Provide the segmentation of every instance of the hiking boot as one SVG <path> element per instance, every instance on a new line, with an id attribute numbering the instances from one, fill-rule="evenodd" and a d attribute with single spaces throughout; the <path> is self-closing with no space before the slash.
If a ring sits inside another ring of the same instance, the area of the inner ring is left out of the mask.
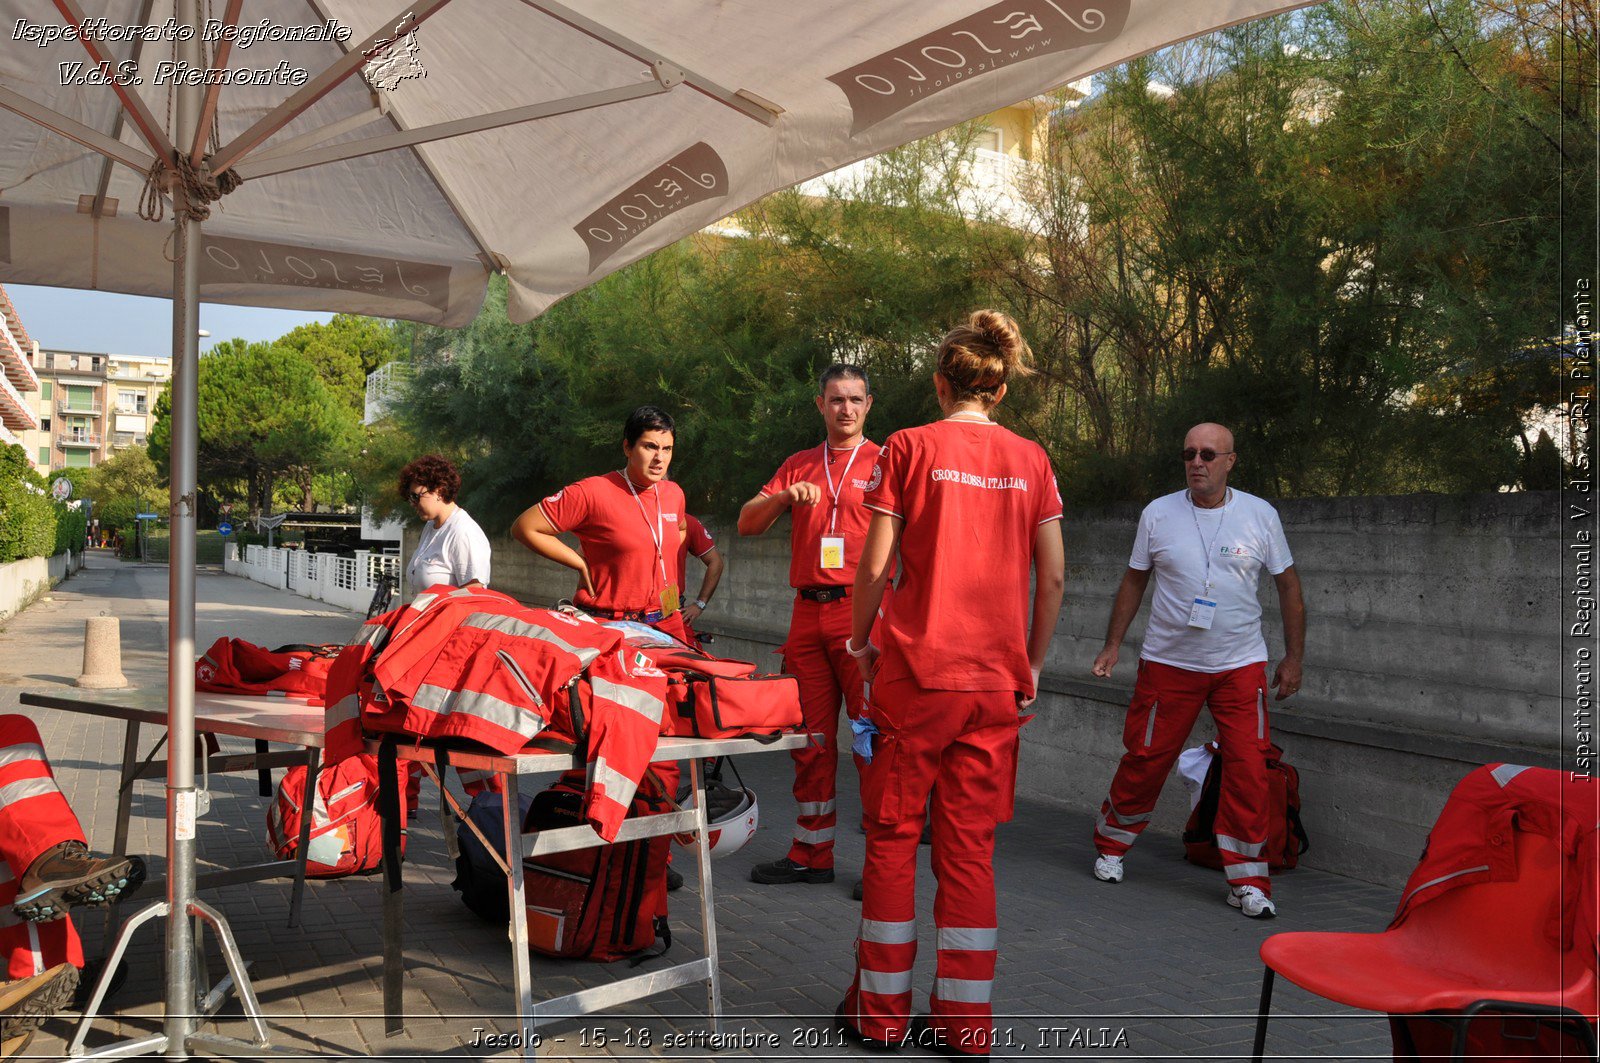
<path id="1" fill-rule="evenodd" d="M 801 882 L 815 884 L 832 882 L 835 876 L 833 868 L 811 868 L 786 858 L 771 862 L 757 865 L 752 868 L 750 876 L 752 882 L 763 884 L 788 884 Z"/>
<path id="2" fill-rule="evenodd" d="M 684 884 L 684 878 L 678 871 L 669 865 L 666 870 L 666 892 L 673 892 L 681 889 Z"/>
<path id="3" fill-rule="evenodd" d="M 840 1002 L 834 1014 L 834 1027 L 847 1039 L 870 1051 L 885 1052 L 895 1051 L 903 1047 L 903 1041 L 884 1041 L 865 1034 L 850 1021 L 846 1015 L 844 1002 Z"/>
<path id="4" fill-rule="evenodd" d="M 61 918 L 70 907 L 105 904 L 128 896 L 143 883 L 146 874 L 143 862 L 138 857 L 94 856 L 81 841 L 68 841 L 55 846 L 34 860 L 20 881 L 13 911 L 21 920 L 39 922 Z"/>
<path id="5" fill-rule="evenodd" d="M 1093 873 L 1095 878 L 1103 882 L 1112 883 L 1120 883 L 1124 876 L 1123 857 L 1103 854 L 1098 856 L 1093 865 Z"/>
<path id="6" fill-rule="evenodd" d="M 60 964 L 42 973 L 26 978 L 0 984 L 0 1042 L 5 1042 L 8 1050 L 11 1042 L 19 1039 L 25 1046 L 26 1038 L 40 1023 L 56 1014 L 71 1002 L 78 980 L 78 969 L 69 964 Z"/>
<path id="7" fill-rule="evenodd" d="M 1230 905 L 1241 910 L 1244 915 L 1251 918 L 1271 918 L 1277 915 L 1275 904 L 1263 891 L 1254 886 L 1243 886 L 1239 887 L 1231 887 L 1226 900 Z"/>

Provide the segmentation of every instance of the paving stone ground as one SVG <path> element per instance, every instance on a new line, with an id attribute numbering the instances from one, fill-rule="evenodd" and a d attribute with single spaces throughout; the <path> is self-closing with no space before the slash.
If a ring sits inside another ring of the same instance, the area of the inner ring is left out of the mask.
<path id="1" fill-rule="evenodd" d="M 1091 878 L 1090 811 L 1024 797 L 996 845 L 1002 944 L 996 989 L 997 1060 L 1248 1059 L 1261 974 L 1257 949 L 1270 933 L 1292 930 L 1377 930 L 1388 921 L 1393 890 L 1304 868 L 1281 877 L 1274 890 L 1282 914 L 1274 921 L 1249 921 L 1225 904 L 1222 876 L 1186 864 L 1174 836 L 1147 836 L 1130 858 L 1127 881 L 1112 887 Z M 511 1057 L 516 1036 L 505 931 L 478 920 L 457 899 L 438 818 L 424 814 L 410 826 L 405 874 L 406 1033 L 394 1038 L 383 1033 L 379 882 L 367 877 L 309 883 L 300 927 L 288 927 L 290 882 L 254 883 L 209 891 L 204 898 L 225 913 L 250 968 L 275 1047 L 297 1053 L 427 1059 Z M 831 1014 L 849 980 L 858 909 L 849 896 L 865 852 L 853 786 L 841 787 L 837 881 L 828 885 L 760 886 L 747 881 L 750 865 L 785 855 L 792 812 L 789 759 L 780 752 L 740 758 L 743 776 L 761 795 L 763 826 L 749 846 L 716 862 L 717 926 L 724 998 L 722 1059 L 838 1059 L 863 1055 L 831 1032 Z M 159 690 L 164 682 L 166 570 L 91 554 L 88 567 L 0 629 L 0 712 L 25 711 L 36 718 L 59 779 L 95 846 L 111 844 L 122 728 L 117 721 L 51 710 L 18 709 L 21 690 L 69 685 L 80 669 L 84 618 L 104 613 L 121 617 L 125 673 L 133 684 Z M 692 986 L 611 1012 L 542 1026 L 542 1058 L 708 1059 L 705 989 Z M 264 644 L 339 641 L 356 628 L 357 616 L 210 569 L 197 578 L 199 647 L 226 633 Z M 1389 1057 L 1385 1019 L 1332 1005 L 1279 980 L 1268 1050 L 1276 1058 L 1339 1060 Z M 200 829 L 202 864 L 226 867 L 263 858 L 266 800 L 252 774 L 212 777 L 215 800 Z M 90 1048 L 160 1031 L 164 924 L 155 922 L 134 937 L 129 978 L 90 1037 Z M 665 965 L 665 960 L 599 965 L 534 958 L 535 995 L 555 995 Z M 147 855 L 153 877 L 164 875 L 163 787 L 152 779 L 137 784 L 130 851 Z M 689 884 L 673 897 L 674 958 L 687 957 L 702 944 L 693 860 L 678 860 Z M 924 945 L 917 966 L 918 1008 L 932 982 L 932 874 L 922 849 L 918 897 Z M 37 1058 L 62 1058 L 77 1016 L 69 1012 L 45 1024 L 30 1050 Z M 80 920 L 89 956 L 109 948 L 101 918 Z M 237 1003 L 229 1003 L 215 1029 L 235 1037 L 247 1034 Z M 135 912 L 158 894 L 148 889 L 125 906 Z M 224 749 L 246 751 L 248 742 L 223 738 Z M 209 969 L 224 970 L 213 941 Z M 422 807 L 438 804 L 427 782 Z M 907 1058 L 932 1057 L 912 1047 Z"/>

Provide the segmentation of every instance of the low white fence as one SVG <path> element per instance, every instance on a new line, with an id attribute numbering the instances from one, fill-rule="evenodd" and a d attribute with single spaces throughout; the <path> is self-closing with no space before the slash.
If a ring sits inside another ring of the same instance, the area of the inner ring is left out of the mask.
<path id="1" fill-rule="evenodd" d="M 228 543 L 225 547 L 224 567 L 228 573 L 364 614 L 370 604 L 380 576 L 385 573 L 398 576 L 400 560 L 397 556 L 358 550 L 353 557 L 277 547 L 247 546 L 241 560 L 238 543 Z"/>

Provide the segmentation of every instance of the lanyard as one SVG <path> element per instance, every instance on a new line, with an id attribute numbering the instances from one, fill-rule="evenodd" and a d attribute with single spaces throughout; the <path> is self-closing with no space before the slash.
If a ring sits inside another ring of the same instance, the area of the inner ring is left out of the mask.
<path id="1" fill-rule="evenodd" d="M 1206 543 L 1198 522 L 1197 510 L 1201 507 L 1196 506 L 1193 501 L 1192 493 L 1185 492 L 1191 505 L 1191 514 L 1199 540 L 1202 546 L 1205 565 L 1205 576 L 1204 593 L 1209 595 L 1212 587 L 1211 574 L 1212 559 L 1211 551 L 1217 540 L 1226 517 L 1227 505 L 1227 493 L 1225 498 L 1218 524 L 1210 544 Z"/>
<path id="2" fill-rule="evenodd" d="M 859 451 L 866 441 L 864 439 L 853 448 L 842 472 L 838 488 L 834 487 L 828 460 L 830 448 L 825 442 L 823 458 L 824 471 L 831 500 L 829 519 L 829 536 L 836 534 L 836 521 L 840 495 L 847 481 L 848 474 Z"/>
<path id="3" fill-rule="evenodd" d="M 621 474 L 639 508 L 642 518 L 649 529 L 656 550 L 664 587 L 669 583 L 665 566 L 663 546 L 660 525 L 662 515 L 659 485 L 652 485 L 656 490 L 657 519 L 653 525 L 650 520 L 637 490 L 624 468 Z"/>

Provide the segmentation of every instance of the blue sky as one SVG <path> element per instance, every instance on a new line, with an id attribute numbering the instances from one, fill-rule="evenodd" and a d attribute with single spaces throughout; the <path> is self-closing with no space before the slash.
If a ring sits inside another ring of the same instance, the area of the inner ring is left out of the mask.
<path id="1" fill-rule="evenodd" d="M 171 354 L 171 300 L 60 288 L 9 284 L 4 285 L 29 336 L 45 348 L 93 352 L 163 356 Z M 252 308 L 202 302 L 199 326 L 212 334 L 200 344 L 202 352 L 215 343 L 239 336 L 249 341 L 273 340 L 305 322 L 330 320 L 333 314 Z"/>

